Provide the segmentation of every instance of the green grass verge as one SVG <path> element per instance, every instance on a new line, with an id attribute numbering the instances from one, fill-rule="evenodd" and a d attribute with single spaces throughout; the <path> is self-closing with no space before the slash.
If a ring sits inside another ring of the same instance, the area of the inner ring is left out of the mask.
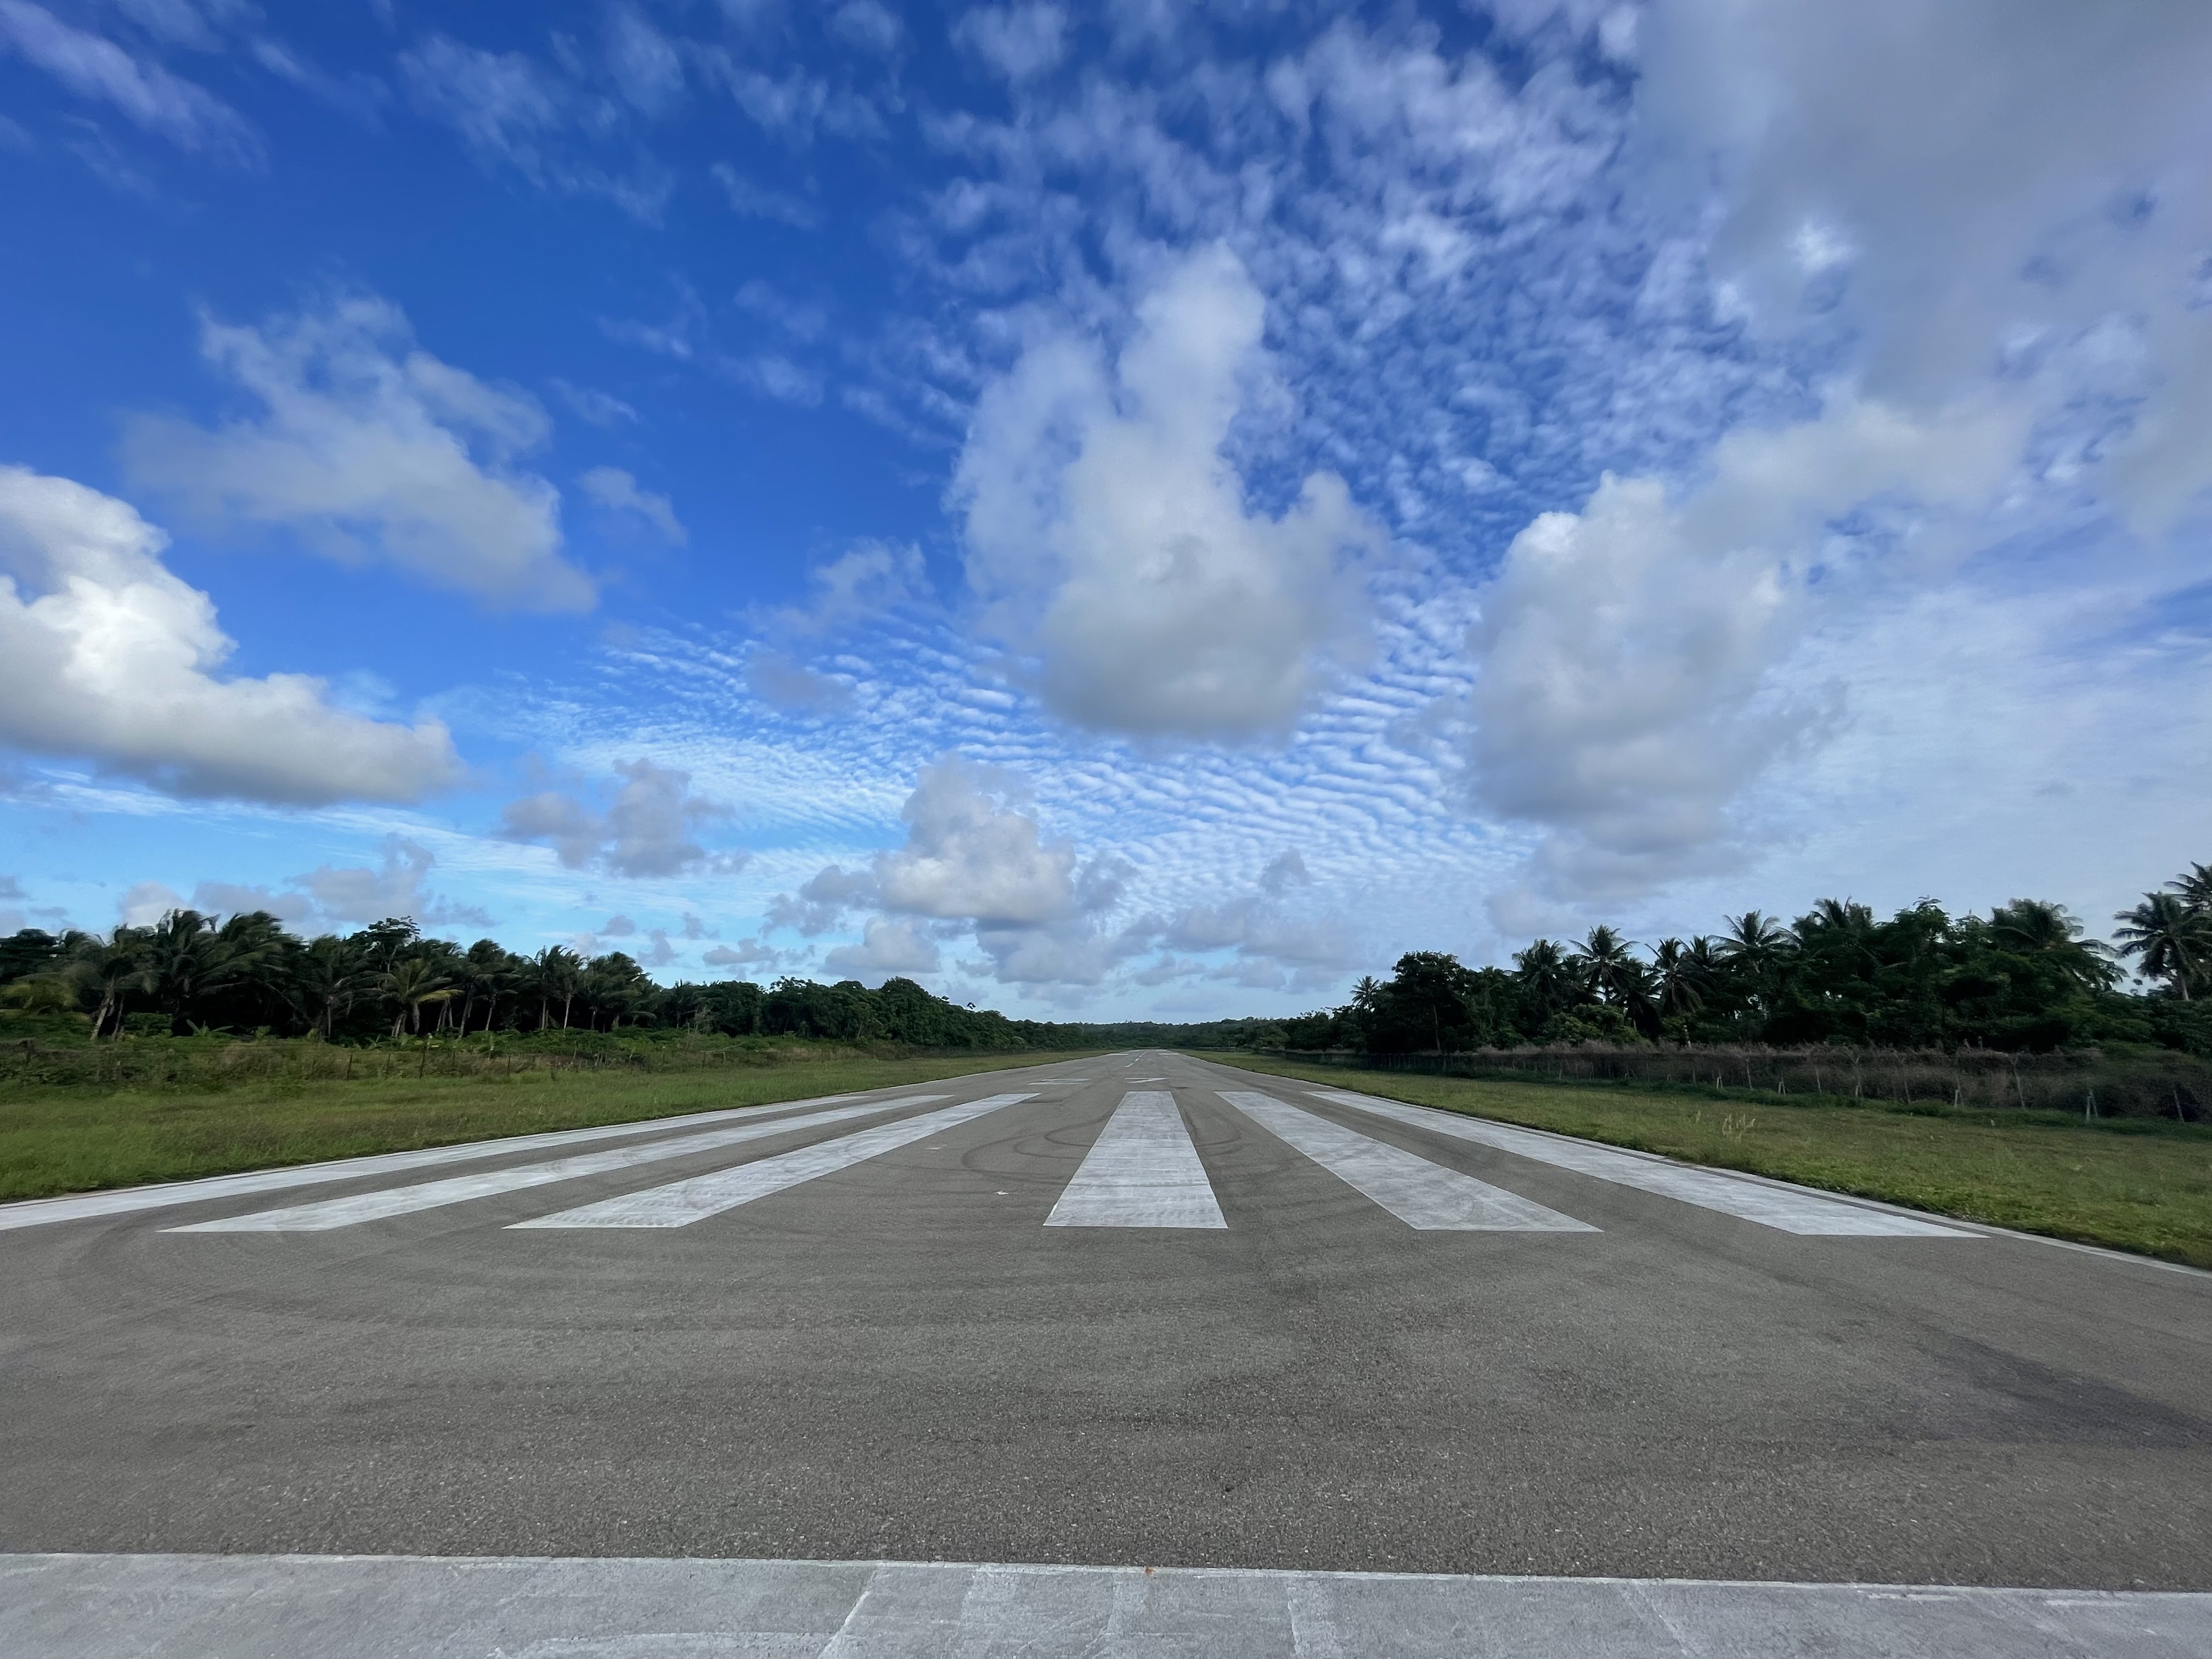
<path id="1" fill-rule="evenodd" d="M 873 1089 L 1077 1058 L 1074 1054 L 1024 1052 L 909 1059 L 854 1056 L 677 1072 L 568 1070 L 475 1077 L 378 1078 L 348 1081 L 282 1081 L 199 1090 L 92 1091 L 84 1087 L 13 1084 L 0 1093 L 0 1200 L 179 1179 Z"/>
<path id="2" fill-rule="evenodd" d="M 1910 1113 L 1829 1097 L 1731 1097 L 1681 1091 L 1479 1080 L 1324 1066 L 1309 1066 L 1211 1050 L 1200 1056 L 1267 1074 L 1290 1077 L 1897 1203 L 1923 1210 L 2212 1268 L 2212 1127 L 2120 1119 L 2104 1123 Z"/>

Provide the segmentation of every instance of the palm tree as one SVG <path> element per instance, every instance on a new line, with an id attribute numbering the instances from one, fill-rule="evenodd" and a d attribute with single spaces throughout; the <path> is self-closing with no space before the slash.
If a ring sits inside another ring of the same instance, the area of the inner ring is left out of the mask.
<path id="1" fill-rule="evenodd" d="M 1662 940 L 1653 950 L 1652 974 L 1656 992 L 1656 1005 L 1662 1017 L 1687 1017 L 1704 1006 L 1703 987 L 1711 981 L 1698 957 L 1678 938 L 1670 938 Z"/>
<path id="2" fill-rule="evenodd" d="M 2167 888 L 2179 895 L 2185 908 L 2194 915 L 2212 915 L 2212 866 L 2192 862 L 2187 873 L 2166 884 Z"/>
<path id="3" fill-rule="evenodd" d="M 541 999 L 540 1030 L 550 1024 L 550 1007 L 557 997 L 562 1006 L 562 1028 L 568 1029 L 570 1007 L 580 979 L 582 963 L 576 952 L 561 945 L 547 946 L 530 960 L 531 988 Z"/>
<path id="4" fill-rule="evenodd" d="M 466 1035 L 476 1000 L 482 995 L 486 1004 L 484 1024 L 487 1030 L 494 1024 L 498 995 L 514 987 L 514 976 L 509 966 L 512 957 L 493 940 L 480 939 L 455 966 L 464 995 L 459 1023 L 461 1035 Z"/>
<path id="5" fill-rule="evenodd" d="M 128 993 L 151 988 L 154 978 L 141 959 L 140 930 L 119 927 L 107 942 L 92 939 L 78 948 L 70 969 L 80 983 L 98 993 L 99 1000 L 93 1020 L 92 1036 L 96 1042 L 113 1016 L 118 1036 Z"/>
<path id="6" fill-rule="evenodd" d="M 169 912 L 144 934 L 143 963 L 152 990 L 174 1023 L 183 1022 L 191 1006 L 197 1000 L 228 984 L 230 976 L 226 951 L 213 920 L 189 908 Z"/>
<path id="7" fill-rule="evenodd" d="M 1763 1004 L 1769 1000 L 1771 981 L 1795 944 L 1794 937 L 1773 918 L 1756 910 L 1748 910 L 1738 916 L 1723 918 L 1728 924 L 1727 930 L 1716 943 L 1717 953 L 1729 966 L 1747 975 L 1753 1001 Z"/>
<path id="8" fill-rule="evenodd" d="M 2086 989 L 2109 986 L 2114 975 L 2111 948 L 2100 941 L 2081 940 L 2081 925 L 2061 903 L 2017 898 L 1991 911 L 1990 933 L 1999 946 L 2017 955 L 2050 959 L 2070 979 Z"/>
<path id="9" fill-rule="evenodd" d="M 2140 958 L 2139 972 L 2148 978 L 2168 980 L 2184 1002 L 2190 1000 L 2190 985 L 2207 952 L 2209 927 L 2205 919 L 2171 892 L 2146 893 L 2142 902 L 2127 911 L 2116 913 L 2115 920 L 2123 924 L 2114 931 L 2119 957 Z"/>
<path id="10" fill-rule="evenodd" d="M 1630 953 L 1632 947 L 1610 926 L 1601 925 L 1594 927 L 1568 963 L 1579 975 L 1587 992 L 1600 1000 L 1624 1007 L 1641 1000 L 1646 988 L 1644 968 Z"/>
<path id="11" fill-rule="evenodd" d="M 1553 1009 L 1571 1000 L 1577 986 L 1577 975 L 1565 950 L 1555 941 L 1540 938 L 1513 957 L 1516 975 L 1528 994 L 1545 1008 Z"/>
<path id="12" fill-rule="evenodd" d="M 354 994 L 364 977 L 349 942 L 333 935 L 319 935 L 301 954 L 294 981 L 295 1001 L 325 1042 L 331 1040 L 336 1016 L 350 1006 Z"/>
<path id="13" fill-rule="evenodd" d="M 380 976 L 379 986 L 384 995 L 398 1007 L 391 1034 L 397 1039 L 405 1026 L 420 1032 L 422 1008 L 427 1005 L 442 1003 L 458 994 L 433 963 L 420 957 L 408 957 L 399 959 L 391 969 Z"/>

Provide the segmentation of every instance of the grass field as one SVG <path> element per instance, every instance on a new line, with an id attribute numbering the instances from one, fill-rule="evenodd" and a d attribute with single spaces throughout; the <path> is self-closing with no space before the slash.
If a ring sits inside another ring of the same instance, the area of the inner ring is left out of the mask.
<path id="1" fill-rule="evenodd" d="M 923 1059 L 818 1058 L 704 1070 L 528 1071 L 508 1077 L 389 1077 L 338 1081 L 250 1083 L 216 1088 L 112 1091 L 16 1083 L 0 1090 L 0 1200 L 130 1185 L 879 1088 L 1002 1068 L 1059 1062 L 1073 1055 L 1028 1052 Z"/>
<path id="2" fill-rule="evenodd" d="M 2212 1127 L 2134 1119 L 2088 1123 L 2057 1118 L 1904 1111 L 1829 1097 L 1741 1098 L 1599 1086 L 1486 1081 L 1296 1064 L 1210 1050 L 1204 1057 L 1269 1074 L 1294 1078 L 1828 1188 L 1933 1212 L 2212 1268 Z"/>

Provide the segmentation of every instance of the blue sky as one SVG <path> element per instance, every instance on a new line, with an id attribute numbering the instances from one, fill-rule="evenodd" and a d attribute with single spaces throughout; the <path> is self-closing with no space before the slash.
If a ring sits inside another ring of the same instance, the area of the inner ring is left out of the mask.
<path id="1" fill-rule="evenodd" d="M 1323 1006 L 1408 948 L 1497 961 L 1530 937 L 1613 920 L 1640 939 L 1714 928 L 1723 909 L 2056 897 L 2094 921 L 2212 848 L 2206 779 L 2212 405 L 2212 15 L 2198 5 L 1613 3 L 891 6 L 739 0 L 432 9 L 397 0 L 0 0 L 0 926 L 109 927 L 173 906 L 266 907 L 312 930 L 406 912 L 454 938 L 628 949 L 661 977 L 905 975 L 1010 1012 L 1206 1017 Z"/>

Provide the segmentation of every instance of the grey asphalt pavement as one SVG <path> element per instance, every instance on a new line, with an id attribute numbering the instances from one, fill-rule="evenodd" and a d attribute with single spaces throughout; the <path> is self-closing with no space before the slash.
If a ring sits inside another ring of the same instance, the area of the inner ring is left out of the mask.
<path id="1" fill-rule="evenodd" d="M 1968 1229 L 1804 1231 L 1887 1212 L 1784 1193 L 1769 1204 L 1591 1162 L 1466 1140 L 1314 1086 L 1186 1058 L 1147 1054 L 980 1076 L 880 1094 L 908 1103 L 737 1142 L 643 1125 L 589 1152 L 669 1141 L 668 1155 L 586 1163 L 576 1176 L 463 1182 L 453 1200 L 304 1230 L 171 1230 L 545 1164 L 562 1151 L 531 1150 L 0 1230 L 0 1549 L 5 1552 L 741 1558 L 2179 1590 L 2212 1590 L 2212 1277 Z M 1125 1095 L 1165 1093 L 1182 1115 L 1198 1171 L 1153 1100 L 1076 1180 Z M 1223 1224 L 1152 1224 L 1204 1212 L 1208 1184 Z"/>

